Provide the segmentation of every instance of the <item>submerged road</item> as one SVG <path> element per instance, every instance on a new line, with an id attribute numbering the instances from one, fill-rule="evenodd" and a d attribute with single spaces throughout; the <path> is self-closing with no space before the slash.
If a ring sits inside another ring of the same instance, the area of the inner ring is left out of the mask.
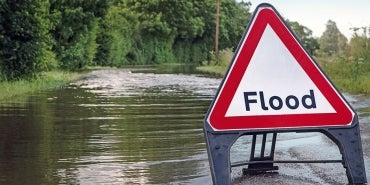
<path id="1" fill-rule="evenodd" d="M 145 185 L 149 184 L 164 185 L 172 184 L 211 185 L 212 181 L 203 131 L 203 120 L 220 83 L 220 79 L 211 78 L 195 75 L 154 73 L 149 69 L 115 69 L 92 71 L 83 78 L 63 88 L 42 92 L 33 93 L 28 96 L 16 98 L 0 103 L 0 184 L 130 184 Z M 263 185 L 268 184 L 339 185 L 348 183 L 344 168 L 340 163 L 320 164 L 275 164 L 280 167 L 277 173 L 268 173 L 256 175 L 242 176 L 243 166 L 232 168 L 232 184 L 250 184 Z M 274 160 L 339 160 L 341 156 L 336 145 L 320 133 L 278 133 Z M 347 95 L 346 98 L 359 115 L 363 148 L 368 182 L 370 177 L 370 97 Z M 251 142 L 251 137 L 245 136 L 235 142 L 230 153 L 232 162 L 246 161 L 249 157 Z"/>

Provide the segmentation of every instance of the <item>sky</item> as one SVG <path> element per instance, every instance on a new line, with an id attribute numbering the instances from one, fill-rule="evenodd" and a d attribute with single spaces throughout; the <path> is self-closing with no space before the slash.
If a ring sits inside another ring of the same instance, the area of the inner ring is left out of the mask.
<path id="1" fill-rule="evenodd" d="M 326 28 L 326 24 L 329 19 L 335 22 L 339 30 L 349 39 L 352 37 L 353 33 L 349 28 L 356 27 L 370 27 L 370 0 L 308 0 L 304 1 L 300 0 L 244 0 L 252 3 L 251 10 L 253 12 L 258 4 L 263 3 L 268 3 L 274 6 L 277 11 L 285 18 L 291 21 L 295 21 L 313 31 L 313 37 L 320 37 Z"/>

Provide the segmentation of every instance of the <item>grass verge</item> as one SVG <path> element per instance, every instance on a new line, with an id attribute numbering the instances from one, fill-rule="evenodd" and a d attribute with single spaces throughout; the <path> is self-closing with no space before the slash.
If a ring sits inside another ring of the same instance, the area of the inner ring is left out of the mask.
<path id="1" fill-rule="evenodd" d="M 355 94 L 370 94 L 370 63 L 360 63 L 352 61 L 344 61 L 339 59 L 333 62 L 328 62 L 327 59 L 319 59 L 319 64 L 321 68 L 322 68 L 324 72 L 338 89 L 344 92 Z"/>
<path id="2" fill-rule="evenodd" d="M 78 79 L 83 73 L 68 72 L 60 71 L 49 71 L 51 72 L 46 72 L 42 74 L 39 78 L 28 80 L 22 80 L 6 82 L 0 82 L 0 101 L 6 100 L 14 97 L 39 91 L 58 88 L 68 83 Z"/>
<path id="3" fill-rule="evenodd" d="M 217 61 L 214 55 L 211 60 L 212 61 L 207 61 L 201 66 L 199 66 L 195 69 L 198 71 L 202 73 L 207 74 L 214 77 L 223 77 L 225 74 L 233 57 L 234 54 L 232 50 L 230 49 L 226 49 L 221 51 L 220 50 L 218 59 Z"/>

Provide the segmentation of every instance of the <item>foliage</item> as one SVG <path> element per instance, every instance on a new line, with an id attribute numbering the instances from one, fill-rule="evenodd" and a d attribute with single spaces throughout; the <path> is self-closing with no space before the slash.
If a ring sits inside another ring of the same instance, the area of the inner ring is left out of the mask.
<path id="1" fill-rule="evenodd" d="M 220 51 L 218 56 L 218 60 L 216 60 L 214 53 L 211 53 L 212 57 L 211 57 L 210 61 L 206 61 L 207 63 L 207 65 L 198 66 L 196 69 L 200 72 L 203 73 L 207 74 L 214 77 L 222 77 L 225 75 L 226 71 L 230 64 L 234 56 L 234 52 L 230 48 L 226 48 L 226 49 Z"/>
<path id="2" fill-rule="evenodd" d="M 335 22 L 331 20 L 329 20 L 326 25 L 326 29 L 322 35 L 319 40 L 320 47 L 322 52 L 330 56 L 338 54 L 339 55 L 344 56 L 348 46 L 347 43 L 347 38 L 341 33 L 337 27 Z"/>
<path id="3" fill-rule="evenodd" d="M 8 0 L 10 1 L 1 1 L 0 8 L 0 66 L 1 80 L 7 80 L 37 76 L 38 72 L 45 70 L 47 70 L 51 65 L 47 63 L 53 63 L 54 57 L 50 47 L 52 43 L 49 33 L 53 26 L 48 17 L 48 8 L 49 4 L 47 1 L 37 0 L 26 0 L 21 3 Z"/>
<path id="4" fill-rule="evenodd" d="M 370 44 L 370 40 L 368 32 L 369 28 L 365 27 L 359 28 L 353 28 L 354 33 L 349 42 L 336 26 L 334 21 L 329 20 L 327 24 L 327 28 L 320 38 L 320 51 L 317 56 L 320 63 L 324 70 L 338 87 L 342 90 L 353 93 L 370 93 L 370 48 L 367 46 Z"/>
<path id="5" fill-rule="evenodd" d="M 164 1 L 158 0 L 127 0 L 124 4 L 127 9 L 137 15 L 139 24 L 137 33 L 140 33 L 135 36 L 133 42 L 134 46 L 131 53 L 132 58 L 131 61 L 140 64 L 156 64 L 168 62 L 172 62 L 178 59 L 182 60 L 182 58 L 175 58 L 176 51 L 174 51 L 175 43 L 180 45 L 191 46 L 186 42 L 191 43 L 197 37 L 201 37 L 204 32 L 204 27 L 205 25 L 203 17 L 199 16 L 199 12 L 201 7 L 205 8 L 207 1 L 199 1 L 199 2 L 184 0 L 174 1 L 168 0 Z"/>
<path id="6" fill-rule="evenodd" d="M 362 31 L 364 31 L 360 34 L 359 34 L 356 32 L 360 29 L 358 28 L 354 28 L 354 32 L 355 31 L 349 43 L 349 50 L 348 52 L 352 59 L 357 60 L 360 62 L 367 63 L 369 64 L 370 62 L 370 27 L 362 27 Z"/>
<path id="7" fill-rule="evenodd" d="M 220 39 L 219 46 L 220 50 L 228 48 L 236 49 L 238 43 L 241 38 L 246 27 L 251 17 L 250 10 L 251 3 L 243 1 L 238 3 L 234 1 L 221 1 L 221 8 L 220 13 L 221 11 L 220 20 L 221 24 L 220 25 Z M 214 31 L 211 32 L 214 33 Z"/>
<path id="8" fill-rule="evenodd" d="M 340 90 L 351 93 L 370 93 L 370 27 L 353 28 L 354 33 L 349 43 L 347 43 L 346 39 L 336 26 L 335 22 L 329 20 L 327 29 L 319 40 L 323 42 L 325 39 L 327 43 L 323 45 L 323 47 L 317 45 L 316 38 L 313 38 L 309 29 L 296 22 L 292 22 L 288 21 L 288 24 L 296 35 L 301 41 L 305 48 L 309 50 L 314 56 L 323 70 Z M 230 50 L 224 50 L 220 52 L 221 59 L 218 65 L 216 65 L 216 59 L 212 58 L 211 59 L 206 66 L 196 67 L 199 71 L 219 77 L 220 76 L 224 75 L 228 67 L 227 62 L 231 60 L 231 55 Z"/>
<path id="9" fill-rule="evenodd" d="M 52 0 L 50 10 L 53 14 L 54 20 L 57 24 L 55 29 L 53 32 L 53 36 L 56 41 L 54 48 L 56 55 L 62 69 L 75 70 L 83 69 L 86 65 L 91 64 L 96 52 L 97 45 L 96 40 L 98 28 L 98 18 L 104 16 L 109 3 L 108 0 Z"/>
<path id="10" fill-rule="evenodd" d="M 81 74 L 69 72 L 59 71 L 53 70 L 55 71 L 44 72 L 40 74 L 38 78 L 28 79 L 24 79 L 13 81 L 5 81 L 0 84 L 0 101 L 8 100 L 12 98 L 21 96 L 25 94 L 29 94 L 33 92 L 50 89 L 59 88 L 67 83 L 75 80 L 81 76 Z"/>
<path id="11" fill-rule="evenodd" d="M 60 69 L 75 71 L 94 65 L 107 66 L 118 66 L 148 64 L 181 63 L 203 65 L 208 61 L 215 60 L 213 55 L 215 34 L 216 1 L 212 0 L 116 0 L 30 0 L 18 1 L 2 0 L 0 4 L 0 81 L 40 76 L 44 71 Z M 349 41 L 338 29 L 335 22 L 331 20 L 327 22 L 325 31 L 320 38 L 314 38 L 310 29 L 296 22 L 287 20 L 288 24 L 307 50 L 317 58 L 322 66 L 329 71 L 330 75 L 342 77 L 346 79 L 334 77 L 344 83 L 360 84 L 367 87 L 366 83 L 370 68 L 370 27 L 353 28 L 354 34 Z M 238 43 L 250 18 L 250 3 L 241 2 L 233 0 L 221 0 L 219 44 L 221 61 L 206 63 L 212 65 L 227 66 L 231 55 Z"/>
<path id="12" fill-rule="evenodd" d="M 113 66 L 119 66 L 128 64 L 128 60 L 127 55 L 131 50 L 133 43 L 132 39 L 133 35 L 136 30 L 134 24 L 136 26 L 137 18 L 128 11 L 124 9 L 119 5 L 115 6 L 111 6 L 108 11 L 103 20 L 101 20 L 97 42 L 99 44 L 96 55 L 94 60 L 98 65 Z"/>
<path id="13" fill-rule="evenodd" d="M 328 75 L 331 80 L 339 90 L 344 91 L 350 93 L 366 93 L 366 94 L 370 93 L 370 71 L 364 69 L 362 64 L 334 56 L 328 57 L 327 56 L 323 57 L 318 57 L 318 61 L 324 72 Z"/>
<path id="14" fill-rule="evenodd" d="M 109 10 L 107 15 L 101 23 L 101 33 L 98 37 L 99 48 L 95 60 L 99 65 L 117 66 L 129 64 L 157 64 L 174 62 L 199 64 L 210 57 L 210 53 L 213 49 L 214 38 L 215 16 L 215 4 L 214 0 L 196 1 L 180 0 L 176 1 L 168 0 L 119 0 L 113 2 Z M 235 47 L 241 36 L 249 18 L 249 3 L 238 3 L 232 0 L 224 0 L 222 6 L 223 8 L 221 26 L 220 49 L 227 47 Z"/>
<path id="15" fill-rule="evenodd" d="M 287 23 L 296 35 L 300 40 L 305 49 L 311 54 L 315 54 L 315 51 L 319 49 L 319 44 L 316 38 L 314 38 L 312 34 L 312 30 L 302 25 L 295 21 L 291 21 L 287 20 Z"/>
<path id="16" fill-rule="evenodd" d="M 215 13 L 216 5 L 214 0 L 195 1 L 183 0 L 47 0 L 35 0 L 15 1 L 5 0 L 0 2 L 0 67 L 1 79 L 13 79 L 37 76 L 40 72 L 58 68 L 71 71 L 84 69 L 89 65 L 116 66 L 142 64 L 159 64 L 176 62 L 198 64 L 210 58 L 214 43 Z M 221 4 L 220 49 L 236 47 L 250 16 L 249 9 L 250 3 L 238 2 L 231 0 L 223 0 Z"/>

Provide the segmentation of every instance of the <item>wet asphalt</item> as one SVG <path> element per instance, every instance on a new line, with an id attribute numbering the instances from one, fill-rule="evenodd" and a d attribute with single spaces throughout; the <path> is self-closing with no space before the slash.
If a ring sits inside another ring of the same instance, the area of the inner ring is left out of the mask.
<path id="1" fill-rule="evenodd" d="M 271 185 L 297 185 L 342 185 L 349 184 L 345 169 L 341 163 L 280 163 L 274 164 L 280 168 L 276 171 L 250 175 L 243 175 L 242 170 L 248 166 L 232 167 L 231 180 L 233 185 L 242 185 L 246 184 L 251 185 Z M 279 133 L 277 140 L 275 152 L 275 160 L 340 160 L 342 156 L 336 144 L 324 135 L 320 133 Z M 360 96 L 348 96 L 347 94 L 346 99 L 351 105 L 358 112 L 365 167 L 368 185 L 370 181 L 370 114 L 369 110 L 370 104 L 370 97 Z M 237 145 L 235 151 L 244 151 L 244 153 L 248 153 L 249 149 L 241 149 L 247 141 L 239 138 L 235 145 Z M 239 161 L 249 157 L 249 154 L 235 154 L 231 161 Z"/>

